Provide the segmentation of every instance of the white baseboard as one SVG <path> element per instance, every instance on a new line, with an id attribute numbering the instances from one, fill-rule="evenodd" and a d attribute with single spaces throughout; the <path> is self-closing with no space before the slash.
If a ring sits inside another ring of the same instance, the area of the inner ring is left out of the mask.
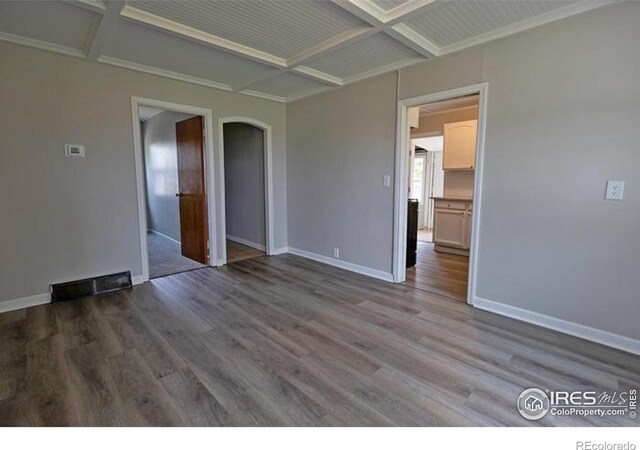
<path id="1" fill-rule="evenodd" d="M 136 276 L 132 276 L 132 284 L 135 285 L 139 285 L 149 280 L 142 275 L 134 275 Z"/>
<path id="2" fill-rule="evenodd" d="M 631 353 L 640 355 L 640 340 L 635 339 L 557 318 L 490 300 L 475 296 L 473 306 L 480 309 L 526 322 L 574 336 Z"/>
<path id="3" fill-rule="evenodd" d="M 273 249 L 271 254 L 270 256 L 285 254 L 289 252 L 289 248 L 287 247 L 280 247 L 282 248 Z"/>
<path id="4" fill-rule="evenodd" d="M 288 252 L 295 255 L 333 266 L 350 271 L 378 279 L 390 282 L 393 282 L 393 274 L 388 272 L 381 271 L 330 257 L 295 248 L 289 247 Z"/>
<path id="5" fill-rule="evenodd" d="M 2 313 L 16 310 L 49 303 L 51 302 L 51 293 L 40 294 L 21 298 L 4 301 L 0 301 L 0 313 Z"/>
<path id="6" fill-rule="evenodd" d="M 150 229 L 148 229 L 148 232 L 161 236 L 179 245 L 181 245 L 181 242 L 156 230 Z"/>
<path id="7" fill-rule="evenodd" d="M 264 245 L 256 243 L 237 237 L 229 235 L 228 234 L 225 238 L 231 241 L 245 245 L 262 251 L 265 251 L 266 247 Z"/>

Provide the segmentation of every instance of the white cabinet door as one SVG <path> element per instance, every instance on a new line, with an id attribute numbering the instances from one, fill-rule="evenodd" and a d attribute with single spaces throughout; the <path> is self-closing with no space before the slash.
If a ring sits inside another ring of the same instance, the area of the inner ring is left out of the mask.
<path id="1" fill-rule="evenodd" d="M 465 243 L 464 247 L 469 250 L 471 246 L 471 242 L 472 220 L 472 212 L 468 210 L 465 214 Z"/>
<path id="2" fill-rule="evenodd" d="M 466 211 L 462 210 L 444 209 L 435 209 L 434 220 L 434 235 L 433 237 L 434 243 L 452 247 L 467 248 L 467 226 L 468 220 Z"/>
<path id="3" fill-rule="evenodd" d="M 444 124 L 443 170 L 473 170 L 475 165 L 476 142 L 477 136 L 477 120 L 472 120 L 468 121 L 458 122 Z"/>

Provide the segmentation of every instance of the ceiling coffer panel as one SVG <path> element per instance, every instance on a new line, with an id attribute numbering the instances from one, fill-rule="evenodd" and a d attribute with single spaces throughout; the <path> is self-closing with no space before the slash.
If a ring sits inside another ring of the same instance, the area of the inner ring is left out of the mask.
<path id="1" fill-rule="evenodd" d="M 353 76 L 381 67 L 411 59 L 420 60 L 420 55 L 385 34 L 379 34 L 356 42 L 324 56 L 307 62 L 306 65 L 314 69 L 342 78 Z"/>
<path id="2" fill-rule="evenodd" d="M 176 2 L 156 1 L 129 1 L 128 5 L 179 23 L 250 47 L 283 58 L 289 58 L 357 25 L 363 24 L 360 20 L 328 1 L 276 1 L 270 0 L 254 1 L 238 0 L 236 1 L 180 1 Z"/>
<path id="3" fill-rule="evenodd" d="M 329 85 L 289 72 L 253 85 L 249 89 L 286 98 L 293 97 L 315 91 Z"/>
<path id="4" fill-rule="evenodd" d="M 569 5 L 577 2 L 573 1 L 520 1 L 516 0 L 508 1 L 490 1 L 485 0 L 471 1 L 455 1 L 438 0 L 428 11 L 407 21 L 405 24 L 438 46 L 446 46 L 535 17 Z"/>
<path id="5" fill-rule="evenodd" d="M 265 72 L 273 70 L 265 65 L 218 50 L 134 23 L 124 21 L 119 23 L 109 40 L 104 52 L 105 55 L 145 65 L 225 84 L 233 84 L 249 80 Z"/>
<path id="6" fill-rule="evenodd" d="M 94 22 L 99 17 L 96 13 L 75 7 L 68 3 L 45 1 L 0 1 L 0 32 L 9 33 L 59 45 L 78 50 L 84 49 L 89 32 Z"/>
<path id="7" fill-rule="evenodd" d="M 386 12 L 390 11 L 395 8 L 399 6 L 403 5 L 409 2 L 411 0 L 371 0 L 375 5 Z"/>

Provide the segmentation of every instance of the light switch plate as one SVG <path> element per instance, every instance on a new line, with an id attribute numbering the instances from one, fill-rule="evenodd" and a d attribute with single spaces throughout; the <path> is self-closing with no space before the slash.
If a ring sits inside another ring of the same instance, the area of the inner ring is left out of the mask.
<path id="1" fill-rule="evenodd" d="M 384 175 L 383 178 L 383 186 L 385 187 L 389 187 L 391 183 L 390 175 Z"/>
<path id="2" fill-rule="evenodd" d="M 66 144 L 65 147 L 65 155 L 68 157 L 79 157 L 84 158 L 85 156 L 85 152 L 84 145 L 78 144 Z"/>
<path id="3" fill-rule="evenodd" d="M 609 180 L 607 183 L 605 199 L 608 200 L 622 200 L 623 196 L 624 188 L 624 181 L 619 181 Z"/>

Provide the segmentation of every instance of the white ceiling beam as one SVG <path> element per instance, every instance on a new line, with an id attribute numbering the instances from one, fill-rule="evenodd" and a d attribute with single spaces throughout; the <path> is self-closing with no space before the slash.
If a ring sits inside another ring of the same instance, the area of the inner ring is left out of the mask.
<path id="1" fill-rule="evenodd" d="M 88 60 L 95 61 L 100 57 L 110 36 L 114 30 L 119 20 L 121 10 L 122 10 L 126 2 L 119 0 L 111 0 L 106 4 L 106 8 L 102 15 L 99 19 L 99 23 L 86 47 L 87 49 L 86 54 Z"/>
<path id="2" fill-rule="evenodd" d="M 437 47 L 411 29 L 398 23 L 406 18 L 422 13 L 434 0 L 418 0 L 402 5 L 387 13 L 368 0 L 332 0 L 335 4 L 362 20 L 364 24 L 357 26 L 326 40 L 288 59 L 285 67 L 276 72 L 265 72 L 252 79 L 234 86 L 234 91 L 239 91 L 253 85 L 292 71 L 326 83 L 335 86 L 340 86 L 344 84 L 342 79 L 307 67 L 303 67 L 304 63 L 334 51 L 380 32 L 384 32 L 422 56 L 429 58 L 437 55 Z"/>
<path id="3" fill-rule="evenodd" d="M 424 13 L 434 5 L 434 0 L 417 0 L 403 4 L 387 12 L 383 10 L 369 0 L 331 0 L 337 5 L 359 18 L 373 27 L 376 32 L 382 31 L 394 39 L 425 57 L 430 58 L 439 55 L 439 48 L 426 38 L 402 23 L 416 16 Z"/>
<path id="4" fill-rule="evenodd" d="M 262 63 L 272 67 L 281 68 L 286 67 L 286 60 L 276 56 L 235 42 L 182 24 L 138 9 L 128 5 L 122 9 L 121 16 L 132 21 L 145 24 L 150 26 L 175 35 L 192 40 L 199 43 Z"/>
<path id="5" fill-rule="evenodd" d="M 366 23 L 374 27 L 379 27 L 384 24 L 386 15 L 385 12 L 372 3 L 361 0 L 330 0 L 336 5 L 350 13 Z"/>
<path id="6" fill-rule="evenodd" d="M 384 30 L 388 35 L 425 57 L 430 58 L 435 57 L 440 55 L 440 48 L 434 44 L 423 36 L 404 24 L 398 24 Z"/>
<path id="7" fill-rule="evenodd" d="M 345 31 L 301 52 L 286 60 L 287 66 L 277 71 L 267 71 L 250 80 L 244 82 L 234 86 L 234 91 L 239 91 L 258 83 L 278 76 L 284 73 L 292 71 L 305 75 L 313 79 L 335 86 L 341 86 L 341 79 L 337 77 L 306 67 L 302 67 L 303 64 L 313 58 L 319 57 L 325 54 L 357 41 L 377 32 L 373 27 L 363 24 Z"/>
<path id="8" fill-rule="evenodd" d="M 318 44 L 295 55 L 287 60 L 287 67 L 293 67 L 301 65 L 314 58 L 317 58 L 365 38 L 377 32 L 376 28 L 369 25 L 363 24 L 352 28 L 330 38 Z"/>
<path id="9" fill-rule="evenodd" d="M 385 18 L 385 24 L 391 26 L 411 19 L 418 15 L 424 14 L 436 4 L 436 0 L 415 0 L 403 4 L 395 8 L 388 12 Z M 365 2 L 373 7 L 378 7 L 369 0 L 358 0 Z"/>
<path id="10" fill-rule="evenodd" d="M 68 2 L 73 4 L 84 9 L 98 13 L 103 13 L 106 7 L 103 1 L 99 0 L 67 0 Z"/>

